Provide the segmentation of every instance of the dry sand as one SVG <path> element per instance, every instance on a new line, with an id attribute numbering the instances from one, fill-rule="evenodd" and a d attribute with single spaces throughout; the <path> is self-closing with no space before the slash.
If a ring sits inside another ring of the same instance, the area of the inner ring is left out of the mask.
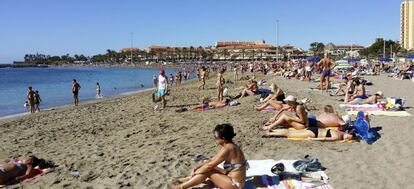
<path id="1" fill-rule="evenodd" d="M 59 166 L 55 171 L 43 176 L 32 183 L 24 185 L 24 188 L 164 188 L 173 177 L 186 176 L 194 163 L 190 160 L 195 154 L 214 155 L 219 148 L 215 143 L 212 130 L 217 123 L 232 123 L 237 133 L 235 142 L 241 145 L 248 159 L 297 159 L 309 153 L 315 156 L 328 168 L 326 172 L 330 177 L 332 185 L 337 188 L 413 188 L 414 158 L 414 143 L 411 138 L 414 134 L 412 126 L 414 121 L 413 117 L 372 117 L 372 127 L 381 127 L 382 138 L 372 145 L 368 145 L 363 142 L 357 143 L 339 143 L 300 141 L 291 141 L 280 138 L 260 138 L 262 134 L 258 127 L 264 119 L 269 118 L 272 114 L 256 112 L 252 107 L 258 103 L 258 96 L 243 98 L 239 106 L 202 112 L 190 111 L 177 114 L 174 110 L 181 106 L 188 106 L 197 103 L 202 96 L 215 96 L 215 89 L 197 91 L 195 81 L 179 87 L 173 87 L 172 98 L 166 110 L 154 111 L 149 92 L 107 99 L 96 102 L 82 104 L 78 107 L 69 107 L 11 119 L 0 120 L 0 161 L 6 161 L 14 157 L 21 157 L 30 151 L 38 156 L 55 161 Z M 299 99 L 308 98 L 318 110 L 310 112 L 317 115 L 322 111 L 322 107 L 327 104 L 339 104 L 338 97 L 330 97 L 324 92 L 307 92 L 303 89 L 318 84 L 269 77 L 270 81 L 275 81 L 288 94 L 296 95 Z M 380 88 L 386 96 L 399 96 L 407 99 L 407 106 L 414 107 L 414 83 L 408 80 L 399 81 L 382 76 L 367 78 L 374 82 L 374 86 L 366 87 L 373 92 Z M 69 173 L 76 170 L 80 172 L 80 177 L 74 177 Z M 207 82 L 208 87 L 214 87 L 214 77 Z M 231 85 L 231 94 L 235 94 L 236 85 Z M 409 109 L 410 114 L 414 114 L 413 109 Z"/>

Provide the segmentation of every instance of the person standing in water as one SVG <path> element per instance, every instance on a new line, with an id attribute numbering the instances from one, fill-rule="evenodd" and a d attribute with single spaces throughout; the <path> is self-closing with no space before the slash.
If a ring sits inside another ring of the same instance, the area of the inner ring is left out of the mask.
<path id="1" fill-rule="evenodd" d="M 78 96 L 81 86 L 80 87 L 79 83 L 77 83 L 76 79 L 73 79 L 72 85 L 73 101 L 75 106 L 77 106 L 79 102 Z"/>
<path id="2" fill-rule="evenodd" d="M 30 112 L 33 113 L 35 113 L 35 92 L 33 91 L 31 86 L 28 87 L 27 97 L 30 108 Z"/>
<path id="3" fill-rule="evenodd" d="M 99 82 L 97 82 L 96 85 L 96 98 L 102 98 L 101 93 L 101 88 Z"/>
<path id="4" fill-rule="evenodd" d="M 36 112 L 40 112 L 40 106 L 39 108 L 41 100 L 39 93 L 40 92 L 36 90 L 35 93 L 35 100 L 34 98 L 35 110 Z"/>

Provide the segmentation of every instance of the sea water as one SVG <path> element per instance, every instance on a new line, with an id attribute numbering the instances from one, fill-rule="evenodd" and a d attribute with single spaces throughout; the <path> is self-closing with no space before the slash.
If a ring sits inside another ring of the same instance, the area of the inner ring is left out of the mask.
<path id="1" fill-rule="evenodd" d="M 27 90 L 29 86 L 33 86 L 33 90 L 38 90 L 42 101 L 40 105 L 41 109 L 49 108 L 73 103 L 72 102 L 72 94 L 71 90 L 72 84 L 72 80 L 76 79 L 81 86 L 79 94 L 80 102 L 96 98 L 96 83 L 99 82 L 101 89 L 101 94 L 105 97 L 118 95 L 129 92 L 147 89 L 153 87 L 152 77 L 159 74 L 159 69 L 129 68 L 0 68 L 0 117 L 10 115 L 27 112 L 24 104 L 27 99 Z M 176 70 L 168 69 L 166 71 L 167 77 L 170 73 L 175 74 Z"/>

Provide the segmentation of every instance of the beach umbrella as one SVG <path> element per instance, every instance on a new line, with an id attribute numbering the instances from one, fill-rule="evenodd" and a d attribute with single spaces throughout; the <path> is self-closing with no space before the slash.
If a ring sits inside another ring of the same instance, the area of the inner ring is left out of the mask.
<path id="1" fill-rule="evenodd" d="M 362 59 L 351 57 L 353 58 L 348 58 L 347 61 L 350 62 L 358 62 Z"/>
<path id="2" fill-rule="evenodd" d="M 381 57 L 379 57 L 378 60 L 384 62 L 390 62 L 393 60 L 391 58 Z"/>
<path id="3" fill-rule="evenodd" d="M 412 55 L 405 56 L 407 57 L 405 58 L 414 59 L 414 54 Z"/>
<path id="4" fill-rule="evenodd" d="M 319 58 L 315 57 L 311 57 L 307 59 L 307 61 L 315 63 L 319 62 Z"/>

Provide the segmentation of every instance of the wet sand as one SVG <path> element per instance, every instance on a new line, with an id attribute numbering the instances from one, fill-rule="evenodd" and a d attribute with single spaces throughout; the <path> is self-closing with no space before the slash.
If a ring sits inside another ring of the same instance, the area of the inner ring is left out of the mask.
<path id="1" fill-rule="evenodd" d="M 52 160 L 59 165 L 56 170 L 43 176 L 30 184 L 25 184 L 24 188 L 165 188 L 167 183 L 174 177 L 187 176 L 190 172 L 190 168 L 195 164 L 191 159 L 195 154 L 214 155 L 219 148 L 215 143 L 212 130 L 217 123 L 232 123 L 237 133 L 235 142 L 241 145 L 247 159 L 296 159 L 310 153 L 319 159 L 327 169 L 331 184 L 336 188 L 411 188 L 414 184 L 411 176 L 414 172 L 413 152 L 414 144 L 411 138 L 414 133 L 412 126 L 414 121 L 414 117 L 385 117 L 375 116 L 371 117 L 371 127 L 381 127 L 381 138 L 371 146 L 364 142 L 356 143 L 348 143 L 297 141 L 291 141 L 281 138 L 261 138 L 262 133 L 259 129 L 260 124 L 273 114 L 257 112 L 253 108 L 259 101 L 259 96 L 242 98 L 240 106 L 199 112 L 195 111 L 175 112 L 181 106 L 187 107 L 199 103 L 199 98 L 204 96 L 215 97 L 214 77 L 207 82 L 207 90 L 197 91 L 197 81 L 173 88 L 167 110 L 154 111 L 150 92 L 146 92 L 85 103 L 77 107 L 70 107 L 13 118 L 0 120 L 0 160 L 4 162 L 14 157 L 21 157 L 30 152 L 40 157 Z M 293 94 L 300 99 L 307 98 L 318 110 L 310 112 L 316 115 L 322 112 L 323 105 L 332 104 L 338 111 L 339 97 L 332 97 L 321 91 L 305 92 L 305 88 L 318 84 L 266 76 L 269 81 L 274 81 L 288 94 Z M 406 98 L 408 107 L 414 107 L 414 83 L 409 80 L 398 81 L 384 76 L 366 77 L 375 84 L 366 88 L 373 93 L 380 89 L 387 96 L 398 96 Z M 230 95 L 235 95 L 238 87 L 247 81 L 242 81 L 230 86 Z M 80 177 L 72 177 L 71 171 L 80 171 Z M 410 108 L 408 112 L 414 115 L 414 109 Z M 230 74 L 226 74 L 226 79 L 231 79 Z"/>

